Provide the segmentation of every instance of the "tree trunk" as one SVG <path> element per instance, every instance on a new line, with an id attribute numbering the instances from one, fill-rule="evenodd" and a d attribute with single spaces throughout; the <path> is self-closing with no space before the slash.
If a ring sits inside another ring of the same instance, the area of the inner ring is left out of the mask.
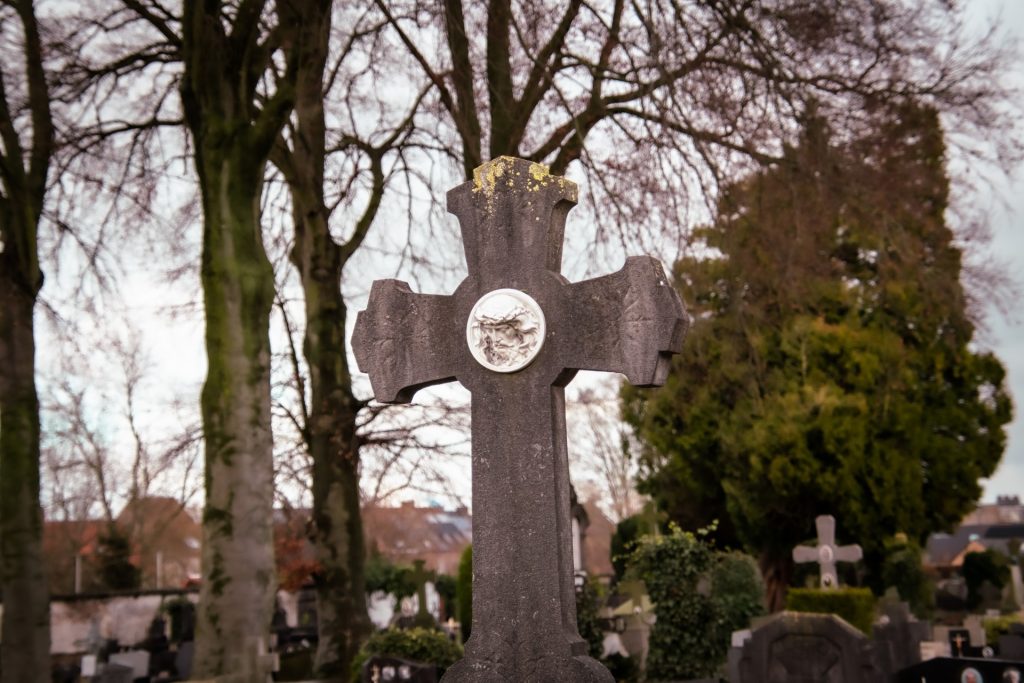
<path id="1" fill-rule="evenodd" d="M 345 308 L 335 270 L 314 268 L 302 273 L 307 305 L 306 357 L 310 368 L 312 401 L 308 436 L 313 465 L 313 544 L 320 569 L 315 578 L 319 621 L 319 640 L 315 663 L 316 676 L 326 677 L 346 675 L 356 653 L 371 629 L 365 597 L 364 543 L 359 490 L 359 456 L 355 424 L 358 405 L 352 394 L 345 345 Z M 317 277 L 318 273 L 332 273 L 330 278 Z"/>
<path id="2" fill-rule="evenodd" d="M 0 283 L 0 594 L 3 600 L 3 615 L 0 624 L 0 682 L 5 683 L 44 683 L 50 680 L 49 595 L 42 554 L 43 515 L 39 504 L 40 484 L 40 432 L 39 403 L 35 385 L 34 306 L 43 283 L 38 257 L 37 240 L 54 137 L 48 87 L 42 61 L 42 43 L 31 0 L 7 3 L 16 11 L 23 29 L 24 77 L 28 92 L 27 119 L 31 124 L 30 146 L 23 148 L 26 119 L 18 116 L 25 111 L 9 107 L 3 73 L 0 69 Z"/>
<path id="3" fill-rule="evenodd" d="M 203 209 L 203 244 L 201 274 L 205 308 L 208 372 L 201 399 L 205 446 L 205 508 L 203 516 L 202 581 L 197 617 L 194 674 L 209 677 L 246 672 L 252 680 L 262 680 L 270 672 L 259 651 L 267 647 L 276 591 L 276 571 L 273 554 L 273 453 L 271 428 L 269 319 L 274 293 L 273 271 L 262 242 L 260 202 L 265 168 L 270 149 L 293 105 L 293 60 L 278 81 L 276 93 L 261 99 L 255 87 L 275 48 L 260 42 L 264 2 L 241 3 L 227 28 L 220 3 L 186 0 L 183 9 L 182 53 L 185 69 L 181 92 L 186 121 L 192 134 Z"/>
<path id="4" fill-rule="evenodd" d="M 269 372 L 270 368 L 269 319 L 274 291 L 273 271 L 261 242 L 259 202 L 264 164 L 240 144 L 224 151 L 197 141 L 197 164 L 204 168 L 200 172 L 204 209 L 204 239 L 201 275 L 205 303 L 208 373 L 200 401 L 204 428 L 206 500 L 203 517 L 202 582 L 197 619 L 195 673 L 212 676 L 241 671 L 259 639 L 267 646 L 276 588 L 272 527 L 274 491 L 273 484 Z"/>
<path id="5" fill-rule="evenodd" d="M 291 149 L 281 142 L 275 157 L 288 182 L 292 197 L 295 237 L 291 258 L 299 273 L 305 296 L 306 314 L 304 353 L 310 372 L 311 404 L 304 435 L 312 462 L 313 511 L 310 535 L 319 568 L 315 576 L 318 616 L 318 646 L 313 667 L 316 677 L 348 678 L 352 660 L 371 629 L 366 605 L 364 569 L 365 557 L 359 490 L 359 445 L 356 434 L 356 417 L 361 404 L 352 394 L 345 339 L 346 309 L 340 285 L 345 262 L 360 244 L 377 209 L 383 189 L 378 157 L 373 158 L 374 184 L 370 205 L 344 247 L 333 241 L 329 227 L 329 211 L 324 200 L 325 126 L 322 88 L 330 32 L 331 2 L 321 0 L 283 8 L 296 15 L 284 19 L 301 26 L 297 61 L 295 120 Z"/>
<path id="6" fill-rule="evenodd" d="M 45 682 L 50 680 L 49 600 L 42 555 L 42 514 L 39 505 L 40 478 L 39 473 L 39 406 L 34 380 L 33 308 L 41 279 L 27 283 L 9 255 L 16 249 L 8 248 L 0 259 L 0 389 L 0 558 L 2 565 L 3 622 L 0 626 L 3 635 L 0 657 L 3 683 Z"/>
<path id="7" fill-rule="evenodd" d="M 356 431 L 356 417 L 361 404 L 352 394 L 345 339 L 346 308 L 339 285 L 346 251 L 334 242 L 330 234 L 322 192 L 322 158 L 318 167 L 315 153 L 308 156 L 298 150 L 324 149 L 301 135 L 286 173 L 291 189 L 295 227 L 295 244 L 291 257 L 298 270 L 304 290 L 306 307 L 305 357 L 309 368 L 312 400 L 305 435 L 312 462 L 313 511 L 310 535 L 319 569 L 314 577 L 317 595 L 319 641 L 314 666 L 317 677 L 347 677 L 352 660 L 371 629 L 365 597 L 365 554 L 359 490 L 359 447 Z"/>
<path id="8" fill-rule="evenodd" d="M 762 553 L 759 562 L 765 585 L 765 596 L 766 608 L 770 614 L 785 609 L 786 599 L 789 584 L 792 577 L 793 564 L 791 558 L 778 556 L 768 553 Z"/>

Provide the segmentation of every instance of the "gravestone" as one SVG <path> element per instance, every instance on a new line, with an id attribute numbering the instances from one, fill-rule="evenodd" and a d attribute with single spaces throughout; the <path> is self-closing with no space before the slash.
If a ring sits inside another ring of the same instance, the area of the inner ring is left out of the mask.
<path id="1" fill-rule="evenodd" d="M 1000 659 L 1024 661 L 1024 624 L 1014 623 L 1009 625 L 1009 632 L 998 636 L 998 647 Z"/>
<path id="2" fill-rule="evenodd" d="M 885 680 L 872 643 L 866 636 L 835 615 L 788 612 L 780 612 L 761 622 L 742 639 L 729 656 L 729 682 L 734 683 L 877 683 Z"/>
<path id="3" fill-rule="evenodd" d="M 104 665 L 98 674 L 92 679 L 93 683 L 132 683 L 135 677 L 134 672 L 132 667 L 114 663 L 109 663 Z"/>
<path id="4" fill-rule="evenodd" d="M 952 683 L 1021 683 L 1022 663 L 997 659 L 969 658 L 956 658 L 938 657 L 916 664 L 899 672 L 895 679 L 899 683 L 943 682 L 948 681 Z"/>
<path id="5" fill-rule="evenodd" d="M 391 656 L 375 655 L 369 658 L 363 663 L 360 683 L 437 683 L 438 678 L 436 665 L 414 661 Z"/>
<path id="6" fill-rule="evenodd" d="M 148 651 L 142 650 L 130 650 L 122 652 L 110 654 L 108 661 L 112 664 L 116 664 L 128 667 L 132 670 L 133 678 L 139 678 L 148 676 L 151 655 Z"/>
<path id="7" fill-rule="evenodd" d="M 427 609 L 427 598 L 426 585 L 427 581 L 434 578 L 434 573 L 425 569 L 425 561 L 421 559 L 417 559 L 413 561 L 414 567 L 410 575 L 417 588 L 417 597 L 418 607 L 414 622 L 416 626 L 432 628 L 437 626 L 437 622 Z"/>
<path id="8" fill-rule="evenodd" d="M 883 604 L 883 615 L 873 627 L 873 635 L 879 655 L 880 664 L 884 671 L 891 674 L 920 662 L 922 658 L 921 651 L 921 643 L 931 638 L 931 623 L 918 621 L 912 614 L 907 603 L 899 601 Z"/>
<path id="9" fill-rule="evenodd" d="M 822 515 L 815 518 L 819 544 L 815 547 L 807 546 L 799 546 L 793 549 L 793 560 L 798 563 L 817 562 L 820 566 L 820 582 L 823 589 L 837 588 L 839 584 L 836 569 L 836 562 L 855 562 L 861 559 L 863 555 L 860 545 L 851 545 L 839 547 L 835 545 L 835 519 L 830 515 Z"/>
<path id="10" fill-rule="evenodd" d="M 358 315 L 352 342 L 359 367 L 368 374 L 377 400 L 390 403 L 409 402 L 418 389 L 456 379 L 472 393 L 472 473 L 474 562 L 472 634 L 463 659 L 445 673 L 446 682 L 511 680 L 612 681 L 609 672 L 587 654 L 587 643 L 578 635 L 574 595 L 564 389 L 579 369 L 620 372 L 635 385 L 650 386 L 665 382 L 671 354 L 679 351 L 686 324 L 684 308 L 658 262 L 652 257 L 630 257 L 618 273 L 572 284 L 560 275 L 565 218 L 577 199 L 576 185 L 526 160 L 501 157 L 476 169 L 473 180 L 448 192 L 448 208 L 460 221 L 469 275 L 450 296 L 415 294 L 404 282 L 385 280 L 374 282 L 366 310 Z"/>

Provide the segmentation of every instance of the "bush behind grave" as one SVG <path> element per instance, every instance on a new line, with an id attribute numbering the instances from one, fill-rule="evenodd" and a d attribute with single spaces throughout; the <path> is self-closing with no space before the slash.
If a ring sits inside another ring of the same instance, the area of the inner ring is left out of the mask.
<path id="1" fill-rule="evenodd" d="M 801 612 L 835 614 L 868 636 L 871 634 L 876 599 L 868 588 L 847 587 L 827 590 L 808 588 L 791 588 L 788 593 L 786 606 L 788 610 Z"/>
<path id="2" fill-rule="evenodd" d="M 385 655 L 437 665 L 439 675 L 463 657 L 463 650 L 461 646 L 453 642 L 441 631 L 425 628 L 399 629 L 392 628 L 373 633 L 353 660 L 351 682 L 359 683 L 363 664 L 373 655 Z"/>
<path id="3" fill-rule="evenodd" d="M 711 529 L 704 529 L 691 534 L 670 523 L 668 535 L 641 537 L 629 559 L 628 573 L 644 580 L 657 617 L 650 635 L 646 681 L 675 680 L 707 677 L 720 673 L 723 667 L 733 631 L 747 627 L 751 618 L 763 613 L 763 580 L 753 559 L 740 553 L 716 551 L 708 540 Z"/>

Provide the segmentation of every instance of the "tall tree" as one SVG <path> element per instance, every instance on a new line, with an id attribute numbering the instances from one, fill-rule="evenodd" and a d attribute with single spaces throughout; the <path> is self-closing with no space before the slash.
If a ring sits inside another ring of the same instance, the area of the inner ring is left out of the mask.
<path id="1" fill-rule="evenodd" d="M 40 505 L 40 420 L 35 378 L 34 308 L 43 283 L 37 245 L 51 158 L 54 148 L 54 132 L 40 31 L 32 0 L 6 0 L 0 4 L 0 18 L 9 21 L 5 33 L 15 24 L 12 14 L 20 27 L 20 37 L 4 36 L 21 47 L 21 54 L 0 63 L 0 590 L 3 594 L 2 681 L 6 682 L 48 681 L 50 669 L 49 599 L 42 558 L 42 517 Z"/>
<path id="2" fill-rule="evenodd" d="M 726 520 L 725 531 L 759 556 L 773 609 L 781 606 L 792 569 L 791 547 L 812 535 L 814 516 L 835 513 L 844 533 L 864 545 L 870 569 L 880 570 L 884 539 L 902 531 L 917 539 L 956 523 L 980 495 L 978 479 L 992 474 L 1001 456 L 1011 409 L 1000 361 L 971 347 L 973 331 L 961 282 L 961 254 L 945 221 L 948 188 L 942 135 L 935 110 L 908 104 L 888 110 L 882 129 L 844 145 L 831 141 L 826 125 L 811 113 L 799 146 L 788 150 L 782 162 L 730 187 L 720 202 L 717 223 L 699 232 L 705 253 L 678 262 L 675 273 L 695 320 L 688 344 L 665 387 L 649 394 L 626 390 L 623 411 L 647 445 L 643 457 L 645 487 L 674 518 L 687 526 L 705 524 L 711 516 Z"/>
<path id="3" fill-rule="evenodd" d="M 201 399 L 205 444 L 206 499 L 203 517 L 202 584 L 197 619 L 195 673 L 212 676 L 247 670 L 260 642 L 267 647 L 276 589 L 272 531 L 273 479 L 273 448 L 271 432 L 269 319 L 274 297 L 274 276 L 262 239 L 261 201 L 266 165 L 272 147 L 294 104 L 295 52 L 302 27 L 288 24 L 264 0 L 244 0 L 238 3 L 186 0 L 183 6 L 181 53 L 185 68 L 180 88 L 186 122 L 192 137 L 203 210 L 203 246 L 201 276 L 205 308 L 208 373 Z M 283 45 L 289 47 L 275 89 L 268 93 L 263 86 Z"/>
<path id="4" fill-rule="evenodd" d="M 298 273 L 304 294 L 305 314 L 303 353 L 309 372 L 310 403 L 307 410 L 304 395 L 299 397 L 304 409 L 300 427 L 312 466 L 312 511 L 309 531 L 317 566 L 313 576 L 317 594 L 318 642 L 313 671 L 320 677 L 345 676 L 350 670 L 352 661 L 371 629 L 365 594 L 365 556 L 360 493 L 360 439 L 356 419 L 365 402 L 355 397 L 345 341 L 347 310 L 341 287 L 344 268 L 361 246 L 380 208 L 386 185 L 384 158 L 406 132 L 408 118 L 373 144 L 352 134 L 338 135 L 335 151 L 366 162 L 353 176 L 366 175 L 365 206 L 352 227 L 332 234 L 330 220 L 333 210 L 325 196 L 325 171 L 328 153 L 328 133 L 325 115 L 325 71 L 330 57 L 336 88 L 339 71 L 345 71 L 345 62 L 361 54 L 359 27 L 350 27 L 332 56 L 330 47 L 332 2 L 324 0 L 282 6 L 283 20 L 303 27 L 298 43 L 295 116 L 278 140 L 271 157 L 289 187 L 294 237 L 290 258 Z"/>

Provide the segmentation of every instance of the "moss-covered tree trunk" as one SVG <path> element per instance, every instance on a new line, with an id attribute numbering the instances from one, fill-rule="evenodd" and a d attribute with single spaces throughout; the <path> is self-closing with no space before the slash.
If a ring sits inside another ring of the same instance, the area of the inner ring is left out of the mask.
<path id="1" fill-rule="evenodd" d="M 195 675 L 214 676 L 251 671 L 258 646 L 268 646 L 276 585 L 272 530 L 273 483 L 270 384 L 269 318 L 274 294 L 273 272 L 262 243 L 260 199 L 269 150 L 293 104 L 287 75 L 261 109 L 255 90 L 275 45 L 261 41 L 260 25 L 264 2 L 242 2 L 235 10 L 231 27 L 226 27 L 221 2 L 186 2 L 184 6 L 182 51 L 185 65 L 182 93 L 187 123 L 192 134 L 203 207 L 203 240 L 201 278 L 205 305 L 208 372 L 201 403 L 205 440 L 205 508 L 203 516 L 202 581 L 196 628 Z"/>
<path id="2" fill-rule="evenodd" d="M 317 677 L 347 677 L 354 656 L 371 629 L 366 607 L 364 570 L 365 554 L 359 492 L 359 448 L 355 420 L 362 403 L 353 396 L 345 341 L 346 309 L 340 285 L 345 263 L 360 245 L 375 214 L 384 188 L 378 153 L 372 155 L 374 181 L 369 205 L 348 242 L 339 245 L 331 235 L 324 193 L 326 138 L 323 99 L 323 78 L 328 48 L 331 2 L 320 0 L 290 7 L 296 16 L 292 21 L 303 26 L 297 58 L 295 118 L 290 144 L 279 143 L 275 160 L 289 183 L 293 206 L 295 242 L 291 257 L 298 271 L 304 291 L 306 315 L 304 353 L 310 372 L 311 404 L 304 435 L 312 462 L 313 503 L 311 537 L 319 569 L 315 576 L 319 638 L 314 667 Z"/>
<path id="3" fill-rule="evenodd" d="M 33 308 L 41 280 L 36 264 L 27 263 L 28 273 L 17 264 L 20 249 L 8 243 L 9 228 L 31 238 L 29 242 L 34 251 L 34 226 L 23 217 L 15 217 L 18 207 L 4 197 L 0 210 L 0 219 L 4 226 L 4 250 L 0 257 L 0 401 L 0 545 L 2 549 L 3 637 L 0 655 L 3 683 L 49 681 L 49 600 L 42 559 L 42 516 L 39 504 L 39 407 L 34 381 Z"/>
<path id="4" fill-rule="evenodd" d="M 35 379 L 34 306 L 44 281 L 38 259 L 37 239 L 53 142 L 53 129 L 39 33 L 31 0 L 10 3 L 19 17 L 23 29 L 24 75 L 28 93 L 28 111 L 31 127 L 30 147 L 23 149 L 19 133 L 27 122 L 10 109 L 5 88 L 8 64 L 0 66 L 0 264 L 0 590 L 3 594 L 2 643 L 0 650 L 3 683 L 42 683 L 50 679 L 49 597 L 42 556 L 42 515 L 39 498 L 40 421 Z"/>

